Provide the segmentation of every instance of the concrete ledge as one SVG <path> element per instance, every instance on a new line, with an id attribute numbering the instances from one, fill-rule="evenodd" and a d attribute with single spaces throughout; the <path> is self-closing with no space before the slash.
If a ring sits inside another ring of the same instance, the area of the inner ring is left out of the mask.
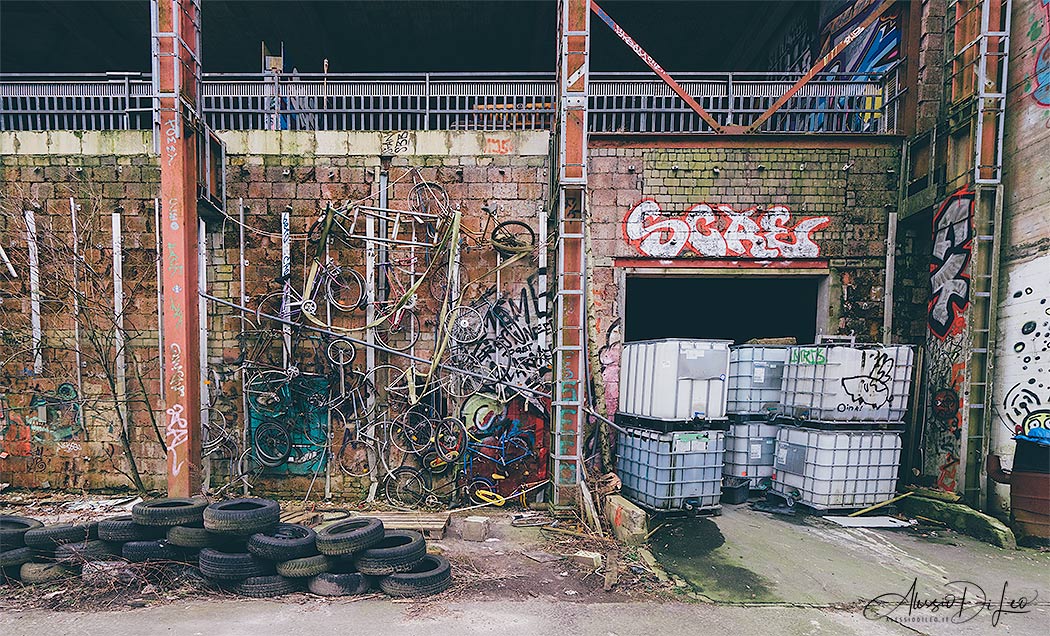
<path id="1" fill-rule="evenodd" d="M 542 156 L 548 155 L 550 134 L 546 131 L 433 131 L 353 132 L 343 131 L 279 131 L 253 130 L 249 131 L 219 131 L 219 135 L 227 145 L 227 153 L 232 155 L 367 156 L 378 156 L 385 149 L 392 154 L 410 156 Z"/>
<path id="2" fill-rule="evenodd" d="M 42 132 L 10 131 L 0 132 L 0 154 L 21 155 L 140 155 L 153 153 L 152 131 L 128 130 L 104 130 L 102 131 L 50 131 Z"/>
<path id="3" fill-rule="evenodd" d="M 645 542 L 648 532 L 648 518 L 646 512 L 620 495 L 611 495 L 606 499 L 604 513 L 609 522 L 615 537 L 619 540 L 629 544 L 639 545 Z"/>
<path id="4" fill-rule="evenodd" d="M 905 514 L 922 516 L 945 523 L 951 529 L 965 534 L 999 547 L 1012 549 L 1016 549 L 1016 539 L 1011 529 L 998 520 L 975 510 L 963 504 L 911 496 L 901 500 L 896 504 Z"/>

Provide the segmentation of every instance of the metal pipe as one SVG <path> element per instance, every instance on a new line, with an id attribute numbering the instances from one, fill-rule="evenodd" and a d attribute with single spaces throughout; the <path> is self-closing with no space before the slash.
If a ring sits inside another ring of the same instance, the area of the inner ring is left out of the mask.
<path id="1" fill-rule="evenodd" d="M 122 261 L 122 208 L 118 207 L 111 214 L 113 262 L 113 300 L 115 325 L 114 334 L 114 341 L 116 374 L 115 383 L 117 407 L 121 417 L 121 421 L 124 432 L 127 437 L 129 430 L 127 410 L 126 375 L 126 344 L 124 326 L 124 303 Z"/>
<path id="2" fill-rule="evenodd" d="M 156 269 L 157 310 L 158 350 L 162 356 L 159 366 L 159 397 L 161 404 L 161 411 L 165 410 L 165 390 L 164 392 L 166 370 L 163 362 L 164 342 L 163 307 L 162 281 L 162 256 L 163 252 L 161 240 L 161 228 L 160 203 L 159 199 L 155 199 L 155 233 L 156 255 L 155 263 Z"/>
<path id="3" fill-rule="evenodd" d="M 884 286 L 883 344 L 891 344 L 892 340 L 893 314 L 896 250 L 896 239 L 898 224 L 898 211 L 893 211 L 888 214 L 887 227 L 886 252 L 886 260 Z"/>
<path id="4" fill-rule="evenodd" d="M 34 375 L 40 375 L 43 371 L 43 363 L 41 347 L 42 338 L 40 304 L 41 300 L 39 274 L 39 259 L 37 239 L 37 232 L 34 209 L 30 208 L 23 211 L 27 230 L 27 246 L 30 269 L 30 290 L 33 367 Z"/>
<path id="5" fill-rule="evenodd" d="M 74 328 L 74 345 L 78 402 L 82 407 L 83 397 L 82 357 L 80 334 L 79 272 L 79 243 L 77 223 L 76 206 L 75 199 L 71 196 L 69 200 L 70 208 L 73 257 L 72 262 L 73 312 Z M 82 408 L 77 409 L 77 424 L 83 428 L 83 417 Z"/>
<path id="6" fill-rule="evenodd" d="M 245 253 L 244 242 L 245 220 L 245 208 L 242 197 L 238 199 L 239 217 L 238 229 L 239 233 L 239 291 L 240 303 L 243 308 L 247 305 L 247 296 L 245 286 Z M 248 442 L 249 416 L 248 402 L 246 392 L 246 384 L 245 369 L 243 365 L 239 370 L 241 385 L 241 393 L 242 411 L 244 418 L 241 429 L 241 448 L 247 448 Z M 245 311 L 241 310 L 240 315 L 241 333 L 246 332 L 247 322 Z M 242 481 L 242 492 L 246 495 L 250 492 L 247 481 Z"/>

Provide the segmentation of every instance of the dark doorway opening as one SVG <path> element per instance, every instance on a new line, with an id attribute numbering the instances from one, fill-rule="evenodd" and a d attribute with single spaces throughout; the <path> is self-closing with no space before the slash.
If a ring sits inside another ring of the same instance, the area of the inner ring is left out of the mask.
<path id="1" fill-rule="evenodd" d="M 739 344 L 755 338 L 795 337 L 800 344 L 815 342 L 819 277 L 777 277 L 761 275 L 744 278 L 734 277 L 656 277 L 628 276 L 626 288 L 625 341 L 671 338 L 727 339 Z"/>

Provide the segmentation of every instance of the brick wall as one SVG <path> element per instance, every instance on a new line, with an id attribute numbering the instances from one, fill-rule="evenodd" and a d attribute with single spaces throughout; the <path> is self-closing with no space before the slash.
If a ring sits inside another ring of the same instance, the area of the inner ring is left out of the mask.
<path id="1" fill-rule="evenodd" d="M 746 273 L 725 260 L 764 260 L 827 261 L 829 306 L 827 317 L 817 317 L 829 334 L 855 334 L 860 342 L 880 341 L 882 328 L 886 218 L 896 201 L 899 152 L 896 142 L 877 142 L 845 145 L 807 144 L 800 140 L 784 146 L 747 145 L 743 147 L 660 148 L 658 141 L 647 147 L 626 147 L 612 142 L 591 144 L 589 194 L 592 313 L 596 385 L 603 388 L 605 411 L 615 411 L 623 298 L 616 258 L 647 259 L 653 267 L 662 267 L 667 259 L 696 268 L 727 267 L 735 274 Z M 702 203 L 713 209 L 728 206 L 723 213 L 695 207 Z M 795 232 L 763 230 L 775 226 Z M 745 213 L 734 220 L 730 212 Z M 689 231 L 696 227 L 705 238 Z"/>
<path id="2" fill-rule="evenodd" d="M 71 290 L 57 282 L 72 275 L 58 263 L 73 253 L 60 247 L 71 244 L 68 197 L 77 201 L 82 253 L 93 274 L 94 327 L 112 327 L 112 210 L 121 207 L 128 333 L 130 446 L 146 489 L 164 489 L 163 425 L 145 403 L 158 404 L 154 200 L 159 190 L 159 174 L 147 134 L 115 133 L 6 133 L 0 136 L 3 245 L 19 276 L 0 276 L 3 317 L 0 441 L 7 456 L 0 459 L 0 480 L 25 487 L 118 488 L 129 486 L 119 424 L 102 361 L 114 362 L 113 344 L 83 366 L 81 426 L 71 421 L 74 401 L 59 398 L 62 383 L 77 384 L 72 348 Z M 327 203 L 362 200 L 377 193 L 378 156 L 387 146 L 393 153 L 389 207 L 407 210 L 409 190 L 420 179 L 440 184 L 463 213 L 462 274 L 464 303 L 495 286 L 505 298 L 518 299 L 527 286 L 539 295 L 535 254 L 494 272 L 498 259 L 483 235 L 495 225 L 480 209 L 487 203 L 497 204 L 499 220 L 522 220 L 535 230 L 546 194 L 548 140 L 544 133 L 402 133 L 397 135 L 334 133 L 225 133 L 228 146 L 227 201 L 230 217 L 208 224 L 208 294 L 238 302 L 241 296 L 238 212 L 242 201 L 245 209 L 245 290 L 250 306 L 279 287 L 272 280 L 281 273 L 280 211 L 291 205 L 291 266 L 293 286 L 301 290 L 308 246 L 304 235 Z M 238 373 L 242 325 L 238 313 L 217 303 L 208 304 L 208 390 L 214 395 L 212 425 L 239 438 L 244 422 Z M 22 209 L 35 209 L 41 253 L 44 368 L 34 375 L 30 351 L 28 251 Z M 421 333 L 414 354 L 426 359 L 434 349 L 438 302 L 421 289 L 416 309 Z M 302 496 L 314 476 L 277 473 L 258 478 L 259 491 Z M 338 243 L 331 254 L 338 263 L 364 273 L 361 244 Z M 336 497 L 359 498 L 368 481 L 346 478 L 336 469 L 331 489 Z M 210 467 L 213 487 L 222 485 L 235 465 L 229 452 L 214 453 Z M 334 320 L 341 327 L 354 328 L 363 325 L 363 311 Z M 324 473 L 311 492 L 323 493 Z M 364 366 L 364 354 L 359 348 L 355 368 Z M 545 317 L 527 316 L 532 326 Z M 82 289 L 89 291 L 82 266 Z M 380 354 L 379 364 L 393 361 Z"/>

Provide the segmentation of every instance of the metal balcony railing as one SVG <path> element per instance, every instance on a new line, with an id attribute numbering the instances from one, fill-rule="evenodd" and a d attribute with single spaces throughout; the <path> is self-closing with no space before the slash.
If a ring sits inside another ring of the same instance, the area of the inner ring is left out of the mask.
<path id="1" fill-rule="evenodd" d="M 201 98 L 202 115 L 210 128 L 218 130 L 324 130 L 357 131 L 423 130 L 548 130 L 554 120 L 556 87 L 553 74 L 459 74 L 341 75 L 205 74 Z M 152 128 L 153 97 L 148 75 L 109 72 L 103 75 L 0 75 L 0 130 L 103 130 Z M 896 67 L 885 73 L 857 75 L 821 74 L 804 86 L 758 131 L 769 133 L 895 133 L 898 125 L 898 108 L 902 91 Z M 591 74 L 589 127 L 592 133 L 656 134 L 711 133 L 710 128 L 668 86 L 648 73 Z M 800 75 L 783 73 L 680 73 L 675 78 L 722 124 L 749 125 L 790 87 Z"/>

